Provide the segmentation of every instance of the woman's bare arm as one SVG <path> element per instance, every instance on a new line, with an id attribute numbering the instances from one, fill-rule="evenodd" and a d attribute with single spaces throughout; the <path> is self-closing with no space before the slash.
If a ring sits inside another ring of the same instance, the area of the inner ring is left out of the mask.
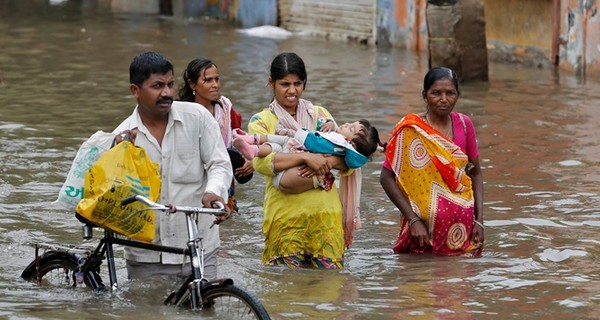
<path id="1" fill-rule="evenodd" d="M 333 161 L 324 156 L 326 155 L 306 152 L 299 152 L 297 153 L 280 153 L 276 154 L 273 163 L 273 167 L 275 171 L 281 171 L 295 167 L 299 167 L 305 165 L 311 169 L 318 175 L 323 175 L 329 172 L 332 167 Z"/>
<path id="2" fill-rule="evenodd" d="M 470 173 L 473 188 L 475 209 L 475 220 L 483 225 L 484 220 L 483 211 L 483 180 L 481 167 L 479 157 L 474 158 L 476 159 L 471 159 L 471 162 L 474 166 Z M 484 232 L 483 228 L 476 224 L 473 227 L 472 239 L 478 243 L 484 243 Z"/>

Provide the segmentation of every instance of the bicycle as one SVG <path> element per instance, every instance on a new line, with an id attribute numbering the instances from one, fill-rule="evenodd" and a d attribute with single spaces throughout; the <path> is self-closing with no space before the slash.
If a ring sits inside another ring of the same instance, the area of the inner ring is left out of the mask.
<path id="1" fill-rule="evenodd" d="M 185 307 L 215 317 L 225 319 L 255 319 L 266 320 L 271 319 L 265 308 L 254 294 L 234 285 L 233 280 L 228 278 L 210 281 L 204 277 L 204 250 L 195 221 L 199 214 L 221 215 L 226 213 L 223 204 L 217 202 L 217 208 L 190 207 L 178 207 L 156 203 L 139 194 L 122 200 L 121 205 L 125 206 L 136 201 L 144 202 L 148 207 L 137 211 L 131 215 L 144 211 L 155 210 L 170 214 L 181 212 L 186 214 L 188 236 L 187 249 L 159 245 L 139 242 L 119 237 L 112 231 L 104 229 L 104 235 L 93 251 L 81 247 L 50 244 L 46 243 L 35 243 L 35 258 L 20 275 L 24 280 L 35 281 L 41 285 L 47 285 L 74 288 L 81 287 L 99 291 L 107 290 L 100 275 L 100 269 L 103 259 L 107 260 L 110 290 L 116 290 L 118 286 L 113 245 L 129 246 L 157 251 L 187 255 L 191 260 L 192 273 L 182 284 L 177 291 L 173 292 L 165 299 L 164 304 Z M 88 240 L 93 238 L 93 224 L 88 221 L 83 226 L 83 238 Z M 45 251 L 40 254 L 40 249 Z"/>

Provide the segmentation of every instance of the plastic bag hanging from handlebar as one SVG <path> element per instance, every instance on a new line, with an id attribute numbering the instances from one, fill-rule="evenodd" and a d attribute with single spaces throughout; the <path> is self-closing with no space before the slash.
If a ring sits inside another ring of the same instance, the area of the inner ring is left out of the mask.
<path id="1" fill-rule="evenodd" d="M 145 204 L 138 202 L 132 203 L 126 206 L 121 206 L 121 200 L 137 194 L 143 195 L 154 201 L 158 200 L 161 184 L 158 166 L 149 159 L 144 149 L 133 145 L 128 141 L 123 141 L 103 154 L 87 173 L 85 178 L 84 197 L 77 205 L 76 212 L 83 217 L 97 225 L 136 240 L 150 243 L 155 237 L 155 218 L 154 211 L 143 211 L 138 214 L 130 215 L 135 211 L 147 208 Z"/>
<path id="2" fill-rule="evenodd" d="M 111 144 L 114 140 L 114 134 L 109 132 L 98 131 L 82 143 L 74 159 L 66 179 L 55 202 L 72 211 L 75 210 L 78 203 L 83 197 L 84 192 L 85 174 L 98 159 L 105 152 L 111 148 Z"/>

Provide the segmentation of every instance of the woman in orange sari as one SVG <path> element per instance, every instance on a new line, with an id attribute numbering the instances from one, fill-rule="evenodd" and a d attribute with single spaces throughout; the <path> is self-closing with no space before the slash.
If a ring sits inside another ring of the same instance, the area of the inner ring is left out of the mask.
<path id="1" fill-rule="evenodd" d="M 484 238 L 483 211 L 483 181 L 474 127 L 469 117 L 453 111 L 460 94 L 457 75 L 451 69 L 437 67 L 432 69 L 426 74 L 422 94 L 426 104 L 426 112 L 419 114 L 408 114 L 396 126 L 386 147 L 385 156 L 380 181 L 389 198 L 402 213 L 400 222 L 401 226 L 397 241 L 393 249 L 395 253 L 422 253 L 429 252 L 442 255 L 481 255 Z"/>

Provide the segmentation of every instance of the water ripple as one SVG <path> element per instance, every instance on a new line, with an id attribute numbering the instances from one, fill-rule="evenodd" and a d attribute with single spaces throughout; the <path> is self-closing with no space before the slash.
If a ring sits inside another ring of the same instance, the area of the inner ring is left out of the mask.
<path id="1" fill-rule="evenodd" d="M 562 262 L 572 257 L 582 257 L 587 255 L 587 251 L 567 249 L 563 250 L 551 249 L 550 248 L 545 250 L 538 255 L 542 261 Z"/>

